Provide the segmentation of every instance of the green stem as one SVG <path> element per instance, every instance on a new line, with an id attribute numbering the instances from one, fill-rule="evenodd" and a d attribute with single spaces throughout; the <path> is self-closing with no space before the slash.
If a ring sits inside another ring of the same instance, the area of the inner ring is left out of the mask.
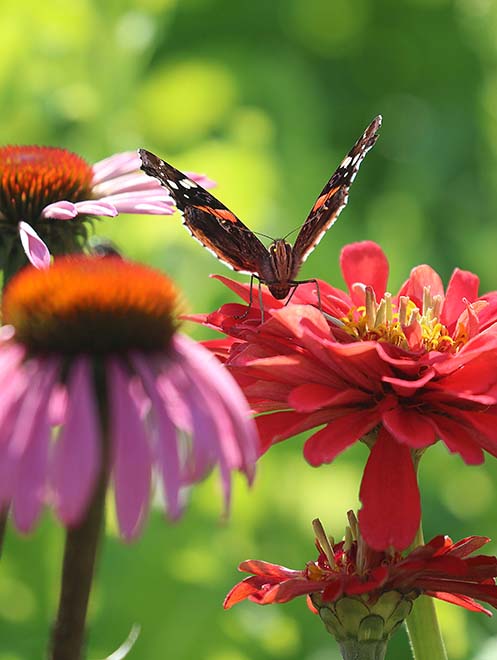
<path id="1" fill-rule="evenodd" d="M 86 616 L 93 577 L 97 552 L 103 526 L 107 478 L 103 470 L 101 478 L 85 518 L 79 525 L 67 531 L 63 565 L 61 590 L 57 618 L 54 626 L 49 656 L 49 660 L 81 660 L 84 641 Z"/>
<path id="2" fill-rule="evenodd" d="M 101 457 L 101 464 L 99 477 L 87 511 L 83 519 L 78 525 L 67 530 L 58 613 L 54 627 L 48 656 L 49 660 L 82 660 L 85 634 L 85 626 L 89 599 L 92 585 L 97 554 L 104 526 L 105 504 L 110 466 L 110 444 L 108 440 L 108 423 L 105 376 L 104 365 L 99 362 L 94 362 L 94 376 L 102 430 Z"/>
<path id="3" fill-rule="evenodd" d="M 442 636 L 440 631 L 433 598 L 425 596 L 420 596 L 414 603 L 412 612 L 406 621 L 406 625 L 414 660 L 447 660 L 447 656 Z M 424 544 L 422 528 L 421 525 L 414 541 L 413 547 Z"/>
<path id="4" fill-rule="evenodd" d="M 387 648 L 387 640 L 380 640 L 368 642 L 353 640 L 348 640 L 340 642 L 340 649 L 343 660 L 384 660 Z"/>
<path id="5" fill-rule="evenodd" d="M 5 535 L 6 530 L 8 515 L 8 506 L 6 506 L 2 509 L 0 509 L 0 558 L 3 550 L 3 546 Z"/>

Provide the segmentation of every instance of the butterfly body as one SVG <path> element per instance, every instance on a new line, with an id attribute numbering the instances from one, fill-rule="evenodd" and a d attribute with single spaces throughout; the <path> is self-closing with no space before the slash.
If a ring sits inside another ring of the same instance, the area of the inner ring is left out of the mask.
<path id="1" fill-rule="evenodd" d="M 233 270 L 251 275 L 267 286 L 273 297 L 279 300 L 284 299 L 300 282 L 296 279 L 302 264 L 337 218 L 347 202 L 349 189 L 366 154 L 376 142 L 382 116 L 378 116 L 371 123 L 343 160 L 320 194 L 298 234 L 293 246 L 284 239 L 275 239 L 267 249 L 253 232 L 240 221 L 237 216 L 212 195 L 190 179 L 183 173 L 145 149 L 139 150 L 143 170 L 149 175 L 159 180 L 162 186 L 168 190 L 177 207 L 183 215 L 183 222 L 193 237 L 225 264 Z"/>

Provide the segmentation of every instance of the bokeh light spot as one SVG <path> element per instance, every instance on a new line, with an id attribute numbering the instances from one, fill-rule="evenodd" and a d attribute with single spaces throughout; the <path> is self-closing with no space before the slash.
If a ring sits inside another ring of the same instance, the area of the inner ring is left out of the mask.
<path id="1" fill-rule="evenodd" d="M 157 73 L 151 76 L 137 96 L 138 121 L 141 125 L 143 132 L 151 139 L 170 148 L 176 148 L 199 139 L 221 124 L 234 104 L 237 93 L 237 87 L 233 77 L 227 68 L 220 64 L 203 60 L 191 60 L 177 63 L 166 68 L 159 69 Z"/>
<path id="2" fill-rule="evenodd" d="M 13 623 L 19 623 L 27 621 L 34 614 L 35 608 L 35 600 L 32 590 L 24 583 L 14 577 L 4 573 L 0 582 L 0 619 Z"/>

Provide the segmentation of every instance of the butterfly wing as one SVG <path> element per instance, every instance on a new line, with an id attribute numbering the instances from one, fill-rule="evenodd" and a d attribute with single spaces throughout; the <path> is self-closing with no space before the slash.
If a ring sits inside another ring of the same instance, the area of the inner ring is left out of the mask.
<path id="1" fill-rule="evenodd" d="M 183 173 L 145 149 L 139 149 L 139 154 L 142 162 L 141 169 L 151 176 L 156 178 L 169 193 L 174 200 L 177 207 L 183 215 L 183 223 L 192 235 L 196 239 L 226 265 L 236 271 L 257 275 L 261 264 L 267 257 L 267 250 L 261 241 L 225 206 L 205 189 L 190 179 Z"/>
<path id="2" fill-rule="evenodd" d="M 328 229 L 332 226 L 347 203 L 349 189 L 366 154 L 374 145 L 378 137 L 377 132 L 381 125 L 382 117 L 378 115 L 371 123 L 349 152 L 322 191 L 299 232 L 293 248 L 294 262 L 298 268 L 317 245 Z"/>

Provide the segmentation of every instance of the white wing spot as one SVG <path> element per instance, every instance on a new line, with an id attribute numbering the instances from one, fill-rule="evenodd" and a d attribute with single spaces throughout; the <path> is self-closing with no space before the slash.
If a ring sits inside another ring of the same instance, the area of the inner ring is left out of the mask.
<path id="1" fill-rule="evenodd" d="M 353 159 L 349 156 L 348 156 L 342 161 L 341 166 L 342 167 L 347 168 L 350 164 L 352 160 Z"/>
<path id="2" fill-rule="evenodd" d="M 168 185 L 169 186 L 174 189 L 177 190 L 178 190 L 178 186 L 174 181 L 167 179 L 166 181 Z"/>
<path id="3" fill-rule="evenodd" d="M 190 180 L 186 178 L 181 180 L 180 179 L 179 183 L 181 186 L 187 189 L 197 188 L 197 184 Z"/>

